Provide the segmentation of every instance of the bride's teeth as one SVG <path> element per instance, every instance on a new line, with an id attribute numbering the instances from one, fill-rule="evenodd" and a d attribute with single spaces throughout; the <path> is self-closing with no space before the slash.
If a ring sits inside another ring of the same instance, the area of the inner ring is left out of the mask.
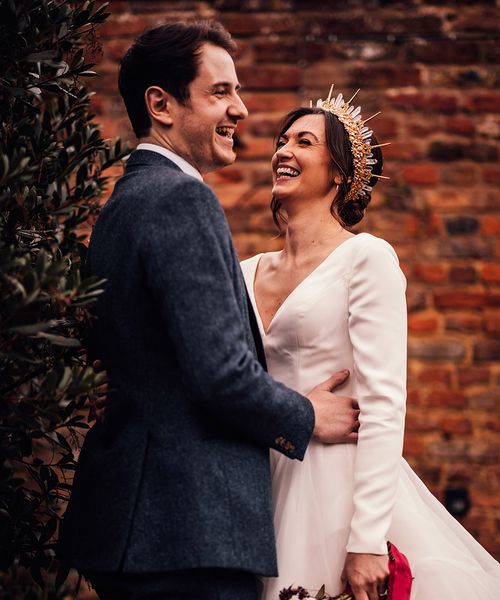
<path id="1" fill-rule="evenodd" d="M 277 171 L 277 175 L 280 176 L 285 175 L 293 177 L 297 176 L 301 173 L 291 168 L 285 168 L 287 167 L 283 168 L 278 168 Z"/>

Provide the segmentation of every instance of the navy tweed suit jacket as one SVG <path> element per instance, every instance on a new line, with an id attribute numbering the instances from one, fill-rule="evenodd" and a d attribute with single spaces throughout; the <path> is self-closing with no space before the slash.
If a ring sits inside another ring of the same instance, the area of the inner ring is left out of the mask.
<path id="1" fill-rule="evenodd" d="M 146 573 L 201 567 L 236 568 L 267 576 L 277 575 L 268 449 L 273 448 L 293 458 L 302 460 L 314 426 L 314 412 L 309 400 L 273 380 L 259 364 L 250 325 L 244 283 L 223 210 L 213 192 L 203 183 L 183 173 L 175 164 L 156 152 L 135 150 L 94 228 L 89 249 L 90 273 L 108 281 L 95 309 L 97 319 L 91 335 L 92 352 L 102 360 L 111 383 L 104 422 L 95 424 L 87 435 L 78 463 L 72 494 L 61 530 L 59 552 L 64 561 L 82 571 L 118 571 Z"/>

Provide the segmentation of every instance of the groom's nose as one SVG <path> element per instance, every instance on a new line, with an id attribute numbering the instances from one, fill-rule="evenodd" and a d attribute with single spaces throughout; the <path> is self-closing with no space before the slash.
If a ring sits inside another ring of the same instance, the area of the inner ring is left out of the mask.
<path id="1" fill-rule="evenodd" d="M 233 101 L 228 108 L 228 114 L 233 118 L 240 120 L 245 119 L 248 115 L 248 111 L 245 105 L 240 96 L 236 94 Z"/>

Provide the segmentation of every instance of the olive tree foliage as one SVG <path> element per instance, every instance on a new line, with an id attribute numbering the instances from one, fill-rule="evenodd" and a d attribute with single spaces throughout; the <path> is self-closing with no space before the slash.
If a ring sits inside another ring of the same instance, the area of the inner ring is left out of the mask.
<path id="1" fill-rule="evenodd" d="M 77 446 L 92 419 L 88 409 L 98 396 L 103 377 L 88 365 L 82 343 L 90 318 L 88 308 L 102 290 L 102 281 L 84 276 L 85 238 L 98 210 L 107 179 L 102 173 L 129 152 L 118 140 L 105 142 L 90 110 L 90 95 L 85 78 L 95 76 L 84 55 L 98 52 L 96 26 L 107 18 L 106 5 L 100 5 L 94 0 L 0 0 L 0 459 L 0 596 L 30 598 L 58 597 L 57 591 L 67 575 L 54 558 L 54 547 L 58 524 L 70 490 Z"/>

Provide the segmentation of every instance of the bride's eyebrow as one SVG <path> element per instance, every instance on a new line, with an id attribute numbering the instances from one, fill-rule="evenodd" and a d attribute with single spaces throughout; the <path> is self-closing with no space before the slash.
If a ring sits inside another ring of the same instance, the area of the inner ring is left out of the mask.
<path id="1" fill-rule="evenodd" d="M 305 135 L 310 135 L 317 141 L 319 141 L 318 137 L 313 133 L 309 131 L 302 131 L 297 134 L 297 137 L 302 137 Z"/>

